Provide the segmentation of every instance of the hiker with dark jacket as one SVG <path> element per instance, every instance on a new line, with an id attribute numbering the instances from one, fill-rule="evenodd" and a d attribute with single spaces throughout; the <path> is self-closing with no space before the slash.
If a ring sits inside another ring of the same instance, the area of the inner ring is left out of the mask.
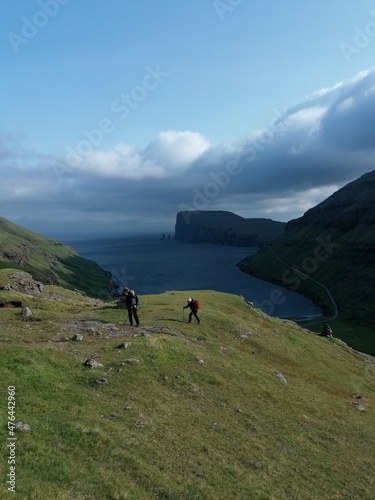
<path id="1" fill-rule="evenodd" d="M 136 326 L 139 326 L 139 320 L 137 311 L 138 303 L 138 297 L 134 290 L 129 290 L 127 294 L 126 293 L 126 297 L 125 301 L 128 312 L 128 314 L 130 325 L 133 325 L 133 315 L 136 323 Z"/>
<path id="2" fill-rule="evenodd" d="M 191 298 L 189 298 L 186 306 L 183 306 L 183 310 L 184 309 L 190 308 L 189 318 L 188 322 L 192 322 L 191 321 L 193 314 L 197 321 L 197 324 L 201 323 L 197 314 L 198 308 L 197 301 Z"/>

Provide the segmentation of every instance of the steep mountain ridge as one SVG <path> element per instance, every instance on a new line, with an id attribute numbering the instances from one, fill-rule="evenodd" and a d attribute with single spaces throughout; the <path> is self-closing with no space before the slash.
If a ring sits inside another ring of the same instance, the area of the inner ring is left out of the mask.
<path id="1" fill-rule="evenodd" d="M 89 295 L 104 298 L 111 298 L 115 287 L 111 280 L 110 274 L 99 267 L 96 263 L 83 258 L 72 248 L 63 244 L 57 240 L 53 240 L 15 224 L 4 218 L 0 217 L 0 268 L 12 268 L 28 272 L 36 279 L 45 284 L 58 284 L 65 287 L 85 292 Z"/>
<path id="2" fill-rule="evenodd" d="M 331 305 L 326 292 L 317 282 L 329 288 L 338 307 L 341 318 L 369 325 L 375 325 L 375 193 L 375 170 L 348 184 L 299 218 L 288 222 L 285 232 L 271 243 L 270 247 L 259 250 L 257 254 L 242 261 L 239 266 L 242 270 L 277 283 L 307 295 L 315 300 L 329 312 Z"/>
<path id="3" fill-rule="evenodd" d="M 330 227 L 338 229 L 343 233 L 346 233 L 353 229 L 360 223 L 370 227 L 375 226 L 375 171 L 365 174 L 337 191 L 321 203 L 307 211 L 303 216 L 287 223 L 286 230 L 291 230 L 310 223 L 319 224 L 326 228 Z M 362 237 L 367 238 L 366 233 Z M 371 235 L 371 242 L 373 237 Z"/>

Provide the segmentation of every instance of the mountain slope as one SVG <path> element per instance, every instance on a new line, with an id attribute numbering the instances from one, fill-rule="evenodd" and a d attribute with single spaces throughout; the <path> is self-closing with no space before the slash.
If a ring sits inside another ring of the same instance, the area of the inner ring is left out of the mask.
<path id="1" fill-rule="evenodd" d="M 116 308 L 114 302 L 100 306 L 95 301 L 53 286 L 46 286 L 42 295 L 32 299 L 19 293 L 0 291 L 0 299 L 21 300 L 34 311 L 33 321 L 25 322 L 17 309 L 0 309 L 0 380 L 2 394 L 7 394 L 8 386 L 15 387 L 16 420 L 29 424 L 32 432 L 17 432 L 16 492 L 23 498 L 151 499 L 155 498 L 244 499 L 285 499 L 372 498 L 375 486 L 373 470 L 375 381 L 375 359 L 357 354 L 338 341 L 317 337 L 291 322 L 268 317 L 259 310 L 250 308 L 240 297 L 207 291 L 192 291 L 191 295 L 201 300 L 201 326 L 186 323 L 181 307 L 186 303 L 186 292 L 169 292 L 159 295 L 140 297 L 141 328 L 132 328 L 126 323 L 124 311 Z M 8 437 L 6 412 L 0 413 L 0 434 L 4 444 Z M 82 363 L 91 356 L 104 366 L 95 369 L 83 368 Z M 4 456 L 0 463 L 2 477 L 6 477 L 9 467 Z M 76 332 L 84 335 L 81 343 L 70 340 Z M 5 481 L 0 484 L 0 493 L 7 494 Z M 117 348 L 125 341 L 130 343 L 126 348 Z M 64 301 L 59 301 L 59 293 L 64 293 Z"/>
<path id="2" fill-rule="evenodd" d="M 95 263 L 79 256 L 74 249 L 54 240 L 26 229 L 0 217 L 0 268 L 12 268 L 22 270 L 32 274 L 33 278 L 45 284 L 58 284 L 65 287 L 85 292 L 89 295 L 109 299 L 114 288 L 109 275 Z"/>
<path id="3" fill-rule="evenodd" d="M 343 187 L 317 206 L 309 210 L 300 218 L 288 223 L 284 234 L 271 243 L 270 248 L 263 248 L 255 256 L 247 258 L 238 265 L 241 269 L 310 296 L 325 308 L 329 314 L 333 312 L 332 303 L 322 285 L 328 287 L 337 305 L 341 318 L 367 325 L 375 325 L 375 286 L 375 171 L 367 174 Z"/>
<path id="4" fill-rule="evenodd" d="M 177 214 L 175 229 L 175 239 L 180 241 L 193 242 L 207 242 L 239 246 L 256 246 L 270 242 L 284 231 L 285 223 L 262 218 L 244 218 L 233 213 L 225 211 L 182 211 Z"/>

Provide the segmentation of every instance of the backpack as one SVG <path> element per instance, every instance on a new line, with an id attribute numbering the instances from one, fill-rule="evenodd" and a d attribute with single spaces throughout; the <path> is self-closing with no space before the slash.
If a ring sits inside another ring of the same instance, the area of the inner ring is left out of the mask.
<path id="1" fill-rule="evenodd" d="M 130 290 L 131 302 L 132 307 L 137 306 L 137 299 L 136 294 L 134 290 Z"/>
<path id="2" fill-rule="evenodd" d="M 193 299 L 197 309 L 200 309 L 200 303 L 197 301 L 199 300 Z"/>

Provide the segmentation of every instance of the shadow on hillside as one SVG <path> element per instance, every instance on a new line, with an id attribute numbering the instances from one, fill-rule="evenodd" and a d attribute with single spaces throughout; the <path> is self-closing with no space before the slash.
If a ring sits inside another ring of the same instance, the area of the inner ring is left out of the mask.
<path id="1" fill-rule="evenodd" d="M 33 266 L 27 266 L 26 271 L 33 275 L 34 279 L 38 279 L 46 284 L 58 284 L 63 287 L 78 291 L 90 297 L 105 300 L 114 300 L 114 294 L 115 290 L 110 278 L 110 274 L 103 269 L 95 262 L 84 258 L 78 255 L 57 256 L 52 256 L 49 268 L 38 269 Z"/>
<path id="2" fill-rule="evenodd" d="M 187 323 L 187 320 L 180 320 L 173 318 L 157 318 L 156 321 L 171 321 L 181 323 Z"/>

